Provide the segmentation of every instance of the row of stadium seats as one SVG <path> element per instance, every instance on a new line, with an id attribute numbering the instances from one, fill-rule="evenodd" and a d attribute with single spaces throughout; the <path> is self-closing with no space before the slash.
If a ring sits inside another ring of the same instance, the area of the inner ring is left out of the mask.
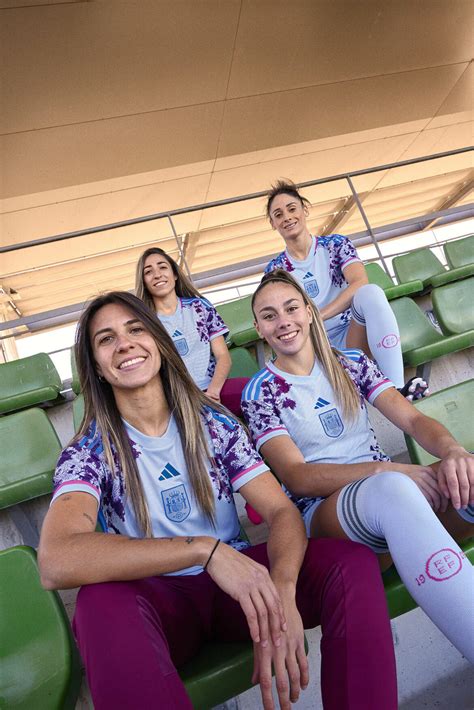
<path id="1" fill-rule="evenodd" d="M 443 355 L 472 346 L 474 342 L 474 313 L 472 307 L 474 292 L 474 235 L 444 244 L 445 255 L 451 268 L 448 272 L 430 249 L 419 249 L 393 259 L 393 265 L 400 284 L 396 285 L 378 264 L 368 264 L 366 268 L 370 282 L 381 286 L 392 304 L 400 329 L 405 365 L 416 367 Z M 61 380 L 50 357 L 44 353 L 0 365 L 0 415 L 28 407 L 40 405 L 55 404 L 61 401 Z M 256 346 L 258 362 L 261 368 L 264 363 L 263 345 L 254 329 L 250 295 L 216 307 L 229 329 L 228 345 L 232 348 Z M 423 314 L 406 296 L 423 292 L 429 285 L 432 289 L 433 308 L 444 335 L 440 335 Z M 242 366 L 233 364 L 231 377 L 244 375 L 236 373 Z M 73 389 L 77 393 L 77 375 L 73 373 Z"/>
<path id="2" fill-rule="evenodd" d="M 80 662 L 65 611 L 57 592 L 46 591 L 41 587 L 34 549 L 20 545 L 0 552 L 0 571 L 2 602 L 0 606 L 0 663 L 5 671 L 0 682 L 0 697 L 5 698 L 8 707 L 41 708 L 74 708 L 80 685 Z M 25 491 L 31 486 L 27 498 L 51 491 L 51 475 L 60 445 L 44 412 L 35 408 L 0 418 L 0 446 L 6 455 L 0 464 L 0 482 L 7 477 L 11 484 L 8 493 L 0 492 L 0 508 L 24 500 Z M 250 688 L 253 664 L 252 644 L 248 643 L 223 644 L 213 643 L 204 647 L 197 657 L 180 670 L 194 707 L 201 710 L 206 710 Z M 470 424 L 469 412 L 474 394 L 474 380 L 472 379 L 439 392 L 415 404 L 425 413 L 443 422 L 466 448 L 474 449 L 474 432 Z M 393 618 L 416 607 L 395 570 L 391 569 L 383 575 L 390 614 Z M 405 437 L 412 462 L 427 465 L 433 460 L 411 437 Z M 474 562 L 474 539 L 462 545 L 469 559 Z M 14 473 L 28 472 L 27 480 L 13 482 Z M 44 470 L 40 471 L 39 461 L 43 461 Z"/>
<path id="3" fill-rule="evenodd" d="M 418 280 L 422 282 L 424 290 L 428 290 L 474 275 L 474 235 L 462 239 L 446 243 L 443 248 L 449 268 L 447 270 L 431 249 L 423 248 L 412 251 L 394 258 L 392 264 L 399 284 L 404 284 Z"/>

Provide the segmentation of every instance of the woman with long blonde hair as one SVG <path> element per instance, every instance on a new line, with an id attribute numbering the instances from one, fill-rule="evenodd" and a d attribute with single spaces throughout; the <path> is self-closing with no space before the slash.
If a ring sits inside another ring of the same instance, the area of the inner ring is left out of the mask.
<path id="1" fill-rule="evenodd" d="M 328 536 L 361 542 L 380 554 L 390 552 L 400 575 L 412 596 L 459 650 L 474 663 L 474 634 L 472 614 L 473 569 L 445 527 L 461 538 L 472 534 L 474 518 L 474 459 L 441 424 L 419 412 L 360 350 L 337 350 L 331 347 L 320 315 L 305 291 L 285 270 L 275 270 L 265 276 L 254 294 L 252 304 L 257 331 L 275 353 L 275 359 L 253 377 L 243 392 L 242 408 L 257 448 L 285 486 L 303 518 L 308 537 Z M 413 437 L 441 462 L 431 467 L 402 464 L 390 461 L 380 448 L 368 419 L 366 399 L 394 424 Z"/>
<path id="2" fill-rule="evenodd" d="M 231 367 L 231 361 L 225 340 L 228 330 L 224 322 L 210 302 L 201 296 L 193 284 L 173 258 L 160 248 L 152 246 L 142 254 L 137 264 L 135 286 L 136 295 L 144 301 L 156 314 L 166 329 L 196 384 L 212 399 L 220 401 L 221 392 Z"/>
<path id="3" fill-rule="evenodd" d="M 209 640 L 254 641 L 254 682 L 260 682 L 264 709 L 273 710 L 271 678 L 273 664 L 281 708 L 288 709 L 308 683 L 309 671 L 304 648 L 303 627 L 323 626 L 322 695 L 327 710 L 397 708 L 394 658 L 385 598 L 373 552 L 349 541 L 308 541 L 299 515 L 253 448 L 242 426 L 220 405 L 207 397 L 191 379 L 167 332 L 151 310 L 141 300 L 128 293 L 114 292 L 96 298 L 81 316 L 76 341 L 76 359 L 86 406 L 81 430 L 61 454 L 55 471 L 53 500 L 42 529 L 39 551 L 40 579 L 47 590 L 80 587 L 73 624 L 96 710 L 152 708 L 163 710 L 191 710 L 191 703 L 177 670 Z M 269 526 L 268 544 L 250 547 L 242 536 L 233 496 L 237 491 L 261 514 Z M 364 667 L 363 683 L 355 671 Z M 95 532 L 98 519 L 104 532 Z"/>

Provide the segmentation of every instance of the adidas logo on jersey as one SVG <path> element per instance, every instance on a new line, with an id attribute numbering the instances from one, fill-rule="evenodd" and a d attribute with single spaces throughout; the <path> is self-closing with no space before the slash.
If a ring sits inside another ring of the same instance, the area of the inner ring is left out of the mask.
<path id="1" fill-rule="evenodd" d="M 179 471 L 178 471 L 168 462 L 161 472 L 161 474 L 158 479 L 160 481 L 164 481 L 181 475 Z"/>
<path id="2" fill-rule="evenodd" d="M 303 280 L 305 280 L 310 278 L 314 278 L 313 274 L 309 271 L 304 275 Z"/>
<path id="3" fill-rule="evenodd" d="M 326 406 L 330 404 L 330 402 L 329 402 L 324 399 L 320 397 L 317 401 L 314 407 L 314 409 L 318 409 Z"/>
<path id="4" fill-rule="evenodd" d="M 177 329 L 173 332 L 173 333 L 172 337 L 175 338 L 181 336 L 182 336 L 182 332 Z"/>

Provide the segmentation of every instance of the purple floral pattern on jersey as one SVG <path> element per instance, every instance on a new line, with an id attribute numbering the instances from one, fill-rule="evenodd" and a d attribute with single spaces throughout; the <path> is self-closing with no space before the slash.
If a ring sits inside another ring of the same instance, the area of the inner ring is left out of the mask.
<path id="1" fill-rule="evenodd" d="M 325 237 L 317 237 L 317 247 L 326 249 L 329 254 L 329 268 L 331 280 L 334 285 L 341 288 L 346 282 L 343 273 L 342 266 L 350 260 L 359 260 L 357 253 L 351 241 L 346 236 L 336 234 Z"/>
<path id="2" fill-rule="evenodd" d="M 274 377 L 261 383 L 260 394 L 258 400 L 251 400 L 243 399 L 241 403 L 241 407 L 253 438 L 256 443 L 260 437 L 272 429 L 284 427 L 279 413 L 283 410 L 288 409 L 294 410 L 297 402 L 288 395 L 291 389 L 291 384 L 280 377 L 274 375 Z"/>
<path id="3" fill-rule="evenodd" d="M 210 342 L 213 335 L 222 331 L 224 336 L 228 331 L 226 325 L 211 303 L 205 299 L 197 298 L 192 299 L 181 299 L 182 308 L 192 308 L 196 315 L 196 326 L 201 342 Z"/>
<path id="4" fill-rule="evenodd" d="M 53 479 L 54 490 L 66 482 L 86 482 L 96 489 L 100 497 L 100 509 L 103 514 L 109 532 L 119 533 L 118 521 L 125 522 L 125 500 L 126 494 L 123 474 L 119 466 L 116 451 L 111 447 L 115 465 L 113 473 L 105 460 L 101 437 L 93 422 L 88 432 L 80 441 L 75 441 L 64 449 L 59 459 Z M 234 420 L 208 407 L 203 413 L 203 423 L 208 435 L 211 465 L 209 474 L 218 500 L 224 500 L 234 506 L 232 480 L 244 471 L 262 463 L 261 459 L 253 448 L 243 427 Z M 247 542 L 238 537 L 228 543 L 239 550 L 249 546 Z M 141 447 L 135 442 L 129 439 L 135 458 L 141 456 Z"/>
<path id="5" fill-rule="evenodd" d="M 268 273 L 276 269 L 282 269 L 290 273 L 294 271 L 294 267 L 288 257 L 285 250 L 276 257 L 268 263 L 265 269 L 265 273 Z"/>

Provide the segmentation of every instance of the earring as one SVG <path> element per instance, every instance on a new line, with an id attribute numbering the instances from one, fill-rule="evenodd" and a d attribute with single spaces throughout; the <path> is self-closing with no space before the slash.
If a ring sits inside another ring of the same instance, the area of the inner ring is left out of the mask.
<path id="1" fill-rule="evenodd" d="M 99 381 L 101 382 L 105 382 L 105 378 L 101 375 L 98 374 L 97 376 Z"/>

